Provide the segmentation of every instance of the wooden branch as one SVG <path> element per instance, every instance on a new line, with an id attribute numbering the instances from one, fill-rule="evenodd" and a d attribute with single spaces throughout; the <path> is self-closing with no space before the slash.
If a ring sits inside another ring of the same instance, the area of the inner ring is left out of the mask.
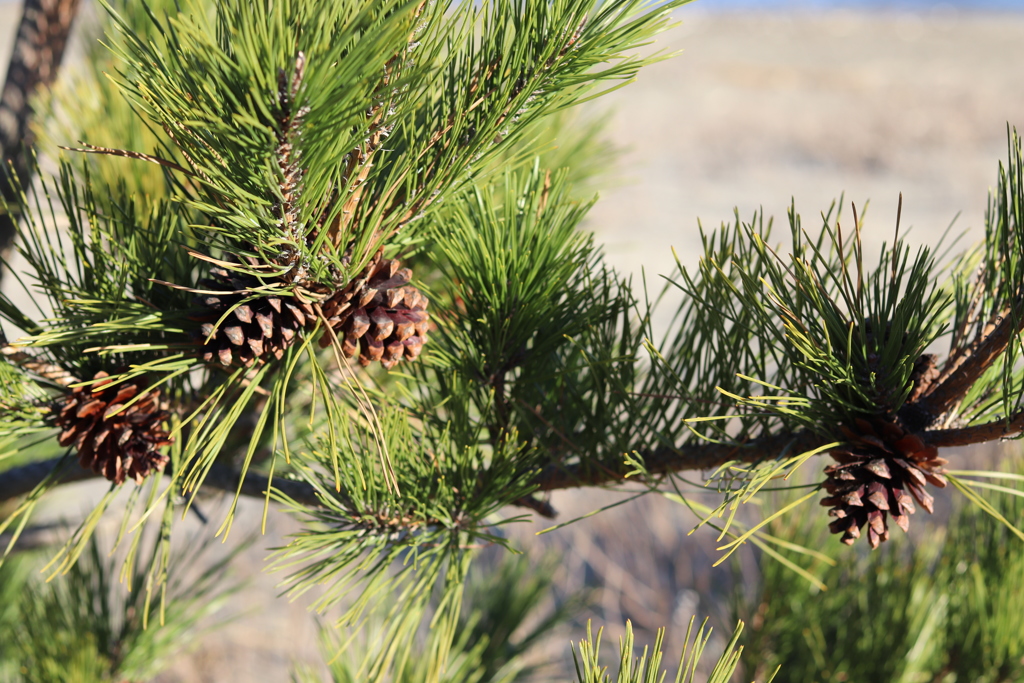
<path id="1" fill-rule="evenodd" d="M 999 314 L 988 323 L 979 338 L 969 347 L 956 357 L 951 367 L 947 367 L 925 395 L 913 404 L 916 410 L 934 420 L 952 408 L 979 379 L 982 375 L 1003 352 L 1014 336 L 1024 324 L 1024 317 L 1016 320 L 1008 309 Z"/>
<path id="2" fill-rule="evenodd" d="M 731 460 L 750 463 L 757 460 L 774 458 L 784 453 L 798 453 L 813 449 L 826 443 L 819 437 L 806 431 L 795 434 L 785 434 L 755 439 L 742 446 L 731 446 L 715 444 L 699 444 L 675 449 L 664 447 L 640 453 L 651 475 L 658 475 L 681 471 L 713 469 Z M 549 464 L 533 479 L 539 491 L 621 483 L 630 469 L 621 461 L 607 463 L 589 463 L 565 466 Z M 28 494 L 57 466 L 61 457 L 9 469 L 0 473 L 0 502 Z M 312 486 L 304 482 L 278 477 L 273 480 L 273 487 L 302 505 L 320 506 L 320 500 Z M 202 487 L 233 493 L 238 489 L 240 472 L 226 465 L 214 464 L 203 482 Z M 251 472 L 246 475 L 240 495 L 262 498 L 266 495 L 268 478 L 260 474 Z M 97 478 L 98 474 L 84 468 L 72 466 L 60 480 L 59 485 Z M 521 499 L 513 504 L 535 510 L 544 515 L 554 513 L 549 505 L 534 499 Z"/>
<path id="3" fill-rule="evenodd" d="M 319 507 L 321 502 L 313 487 L 305 482 L 276 476 L 273 481 L 273 488 L 286 495 L 300 504 L 313 507 Z M 241 472 L 226 465 L 214 464 L 201 485 L 233 494 L 237 491 Z M 241 495 L 250 497 L 265 498 L 268 486 L 268 478 L 261 474 L 249 472 L 242 483 Z"/>
<path id="4" fill-rule="evenodd" d="M 12 468 L 0 473 L 0 502 L 27 495 L 58 467 L 63 458 L 59 457 L 48 460 L 35 462 Z M 61 478 L 58 484 L 66 484 L 95 478 L 100 476 L 90 470 L 81 467 L 75 466 L 69 468 Z"/>
<path id="5" fill-rule="evenodd" d="M 806 431 L 757 438 L 741 446 L 703 443 L 673 448 L 665 447 L 639 452 L 649 473 L 655 476 L 678 472 L 714 469 L 730 461 L 746 463 L 775 458 L 787 453 L 800 453 L 815 449 L 827 443 L 822 437 Z M 593 487 L 619 484 L 625 481 L 630 469 L 621 459 L 610 462 L 591 462 L 569 465 L 550 464 L 542 469 L 533 480 L 538 492 L 583 487 Z M 967 428 L 925 431 L 920 434 L 927 444 L 940 448 L 970 445 L 1004 438 L 1024 431 L 1024 411 L 1012 417 L 1010 421 L 1000 420 Z M 9 469 L 0 474 L 0 502 L 25 495 L 38 485 L 60 462 L 60 457 Z M 279 477 L 273 480 L 273 487 L 303 506 L 319 507 L 321 502 L 313 487 L 305 482 Z M 214 464 L 204 481 L 202 487 L 232 493 L 238 490 L 240 472 L 226 465 Z M 266 496 L 268 481 L 265 475 L 249 472 L 242 484 L 241 495 L 262 498 Z M 554 510 L 545 502 L 528 496 L 511 504 L 531 509 L 543 516 L 553 516 Z M 61 479 L 59 485 L 97 478 L 97 473 L 79 467 L 72 467 Z"/>
<path id="6" fill-rule="evenodd" d="M 29 126 L 32 114 L 31 100 L 39 90 L 53 84 L 63 57 L 72 23 L 78 11 L 79 0 L 25 0 L 23 12 L 0 98 L 0 147 L 4 168 L 0 176 L 0 192 L 10 206 L 18 202 L 16 187 L 7 176 L 9 162 L 21 187 L 27 187 L 31 182 L 32 166 L 30 162 L 34 139 Z M 15 232 L 15 222 L 9 214 L 0 214 L 0 256 L 5 256 L 13 243 Z"/>
<path id="7" fill-rule="evenodd" d="M 921 434 L 927 445 L 934 446 L 938 448 L 964 446 L 992 441 L 1013 436 L 1024 431 L 1024 411 L 1011 417 L 1009 421 L 1002 419 L 970 427 L 951 429 L 926 431 Z"/>
<path id="8" fill-rule="evenodd" d="M 684 471 L 714 469 L 729 461 L 749 463 L 765 459 L 772 459 L 784 453 L 799 453 L 812 450 L 828 442 L 809 431 L 776 435 L 755 439 L 742 446 L 702 443 L 674 448 L 660 447 L 653 450 L 639 452 L 649 473 L 655 475 Z M 611 463 L 597 464 L 590 462 L 566 466 L 553 464 L 543 468 L 534 481 L 541 491 L 621 483 L 631 468 L 621 461 Z"/>
<path id="9" fill-rule="evenodd" d="M 27 495 L 38 485 L 58 466 L 62 459 L 58 457 L 9 469 L 0 473 L 0 502 Z M 319 506 L 320 502 L 313 487 L 303 482 L 283 478 L 279 476 L 273 480 L 273 487 L 303 505 Z M 226 465 L 214 464 L 204 481 L 203 486 L 233 494 L 238 488 L 240 472 Z M 267 476 L 250 472 L 246 476 L 241 488 L 241 495 L 261 498 L 265 498 L 268 482 Z M 73 464 L 61 478 L 57 485 L 61 485 L 99 478 L 100 474 Z"/>

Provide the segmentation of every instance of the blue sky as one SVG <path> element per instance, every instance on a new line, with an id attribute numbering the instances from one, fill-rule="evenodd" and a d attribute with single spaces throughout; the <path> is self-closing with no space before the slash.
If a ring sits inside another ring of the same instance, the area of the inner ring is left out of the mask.
<path id="1" fill-rule="evenodd" d="M 989 11 L 1024 11 L 1024 0 L 697 0 L 702 9 L 711 11 L 716 9 L 729 10 L 741 9 L 822 10 L 833 8 L 855 8 L 928 11 L 933 10 L 953 9 L 964 11 L 976 10 Z M 19 3 L 22 0 L 0 0 L 0 5 Z"/>
<path id="2" fill-rule="evenodd" d="M 788 10 L 799 9 L 822 10 L 833 8 L 854 8 L 902 10 L 916 10 L 923 11 L 951 9 L 963 11 L 977 10 L 990 11 L 1024 11 L 1024 0 L 839 0 L 696 0 L 703 10 L 724 9 L 779 9 Z"/>

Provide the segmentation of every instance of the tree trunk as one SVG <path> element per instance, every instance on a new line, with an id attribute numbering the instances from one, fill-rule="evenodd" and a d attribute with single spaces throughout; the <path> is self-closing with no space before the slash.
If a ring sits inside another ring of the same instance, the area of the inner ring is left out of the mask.
<path id="1" fill-rule="evenodd" d="M 80 0 L 25 0 L 23 11 L 0 100 L 0 144 L 5 172 L 0 174 L 0 190 L 5 201 L 10 205 L 17 201 L 16 186 L 8 176 L 12 171 L 22 187 L 27 187 L 31 181 L 33 137 L 29 127 L 32 111 L 30 101 L 39 89 L 51 85 L 55 79 L 64 53 L 73 20 L 77 12 Z M 6 257 L 14 241 L 15 225 L 12 215 L 0 212 L 0 256 Z"/>

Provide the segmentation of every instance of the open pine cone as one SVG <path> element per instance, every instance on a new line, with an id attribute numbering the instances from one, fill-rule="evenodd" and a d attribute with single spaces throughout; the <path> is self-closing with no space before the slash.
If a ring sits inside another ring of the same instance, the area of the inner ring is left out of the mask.
<path id="1" fill-rule="evenodd" d="M 335 334 L 326 333 L 319 342 L 325 348 L 336 336 L 341 340 L 342 352 L 348 358 L 357 356 L 364 367 L 374 361 L 379 361 L 389 369 L 403 359 L 414 359 L 419 355 L 427 334 L 429 317 L 426 309 L 429 302 L 415 287 L 407 285 L 413 275 L 409 268 L 400 268 L 400 261 L 384 258 L 380 250 L 361 275 L 323 303 L 323 312 Z"/>
<path id="2" fill-rule="evenodd" d="M 412 273 L 396 260 L 384 258 L 379 250 L 364 271 L 346 286 L 321 300 L 322 312 L 332 329 L 320 338 L 320 347 L 326 347 L 336 338 L 340 339 L 342 353 L 349 358 L 358 356 L 362 366 L 378 360 L 389 369 L 402 360 L 417 358 L 426 339 L 429 321 L 427 298 L 409 283 Z M 208 309 L 209 313 L 196 317 L 202 324 L 196 335 L 203 343 L 202 357 L 206 361 L 228 366 L 239 364 L 247 367 L 260 360 L 271 357 L 278 359 L 303 331 L 311 329 L 319 318 L 314 304 L 291 297 L 258 296 L 259 281 L 254 277 L 215 266 L 199 284 L 201 292 L 195 299 L 196 305 Z"/>
<path id="3" fill-rule="evenodd" d="M 226 367 L 237 363 L 248 367 L 258 360 L 271 356 L 279 360 L 288 347 L 294 342 L 300 331 L 315 320 L 316 315 L 311 305 L 290 297 L 260 296 L 252 290 L 260 285 L 257 278 L 217 267 L 210 270 L 210 277 L 199 281 L 200 289 L 219 293 L 197 295 L 195 304 L 209 309 L 210 313 L 201 317 L 200 337 L 203 341 L 202 358 L 208 362 L 218 362 Z M 229 309 L 231 311 L 218 326 L 217 323 Z"/>
<path id="4" fill-rule="evenodd" d="M 909 527 L 909 516 L 916 511 L 915 501 L 931 514 L 933 510 L 933 497 L 925 490 L 928 482 L 942 489 L 947 483 L 941 473 L 946 461 L 938 457 L 936 448 L 924 444 L 920 437 L 907 432 L 895 422 L 877 418 L 873 420 L 855 419 L 854 425 L 840 427 L 848 441 L 845 445 L 829 452 L 838 463 L 825 468 L 827 478 L 823 486 L 830 496 L 821 501 L 822 505 L 831 507 L 829 515 L 836 518 L 830 525 L 832 533 L 842 533 L 842 542 L 851 546 L 860 536 L 862 527 L 867 526 L 868 540 L 873 549 L 889 538 L 888 516 L 905 532 Z"/>
<path id="5" fill-rule="evenodd" d="M 169 413 L 159 408 L 159 390 L 148 391 L 141 399 L 122 410 L 124 405 L 138 396 L 145 386 L 141 378 L 112 385 L 107 373 L 100 371 L 93 378 L 102 380 L 89 386 L 79 386 L 58 399 L 54 404 L 55 424 L 62 429 L 58 442 L 63 446 L 74 445 L 81 465 L 118 484 L 130 477 L 139 483 L 152 472 L 162 470 L 170 458 L 157 450 L 171 443 L 169 435 L 162 425 Z"/>

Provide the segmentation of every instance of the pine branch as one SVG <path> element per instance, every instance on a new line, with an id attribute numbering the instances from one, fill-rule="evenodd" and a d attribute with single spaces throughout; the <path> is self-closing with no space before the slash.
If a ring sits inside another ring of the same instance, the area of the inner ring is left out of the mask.
<path id="1" fill-rule="evenodd" d="M 781 434 L 755 439 L 742 446 L 722 444 L 701 444 L 676 448 L 662 447 L 640 453 L 649 472 L 656 475 L 692 470 L 711 470 L 729 461 L 749 462 L 776 457 L 785 452 L 799 453 L 823 445 L 823 439 L 809 432 Z M 589 486 L 600 486 L 622 482 L 632 469 L 623 462 L 597 463 L 589 462 L 572 465 L 551 464 L 542 469 L 532 482 L 540 492 Z M 27 494 L 59 464 L 61 457 L 9 469 L 0 474 L 0 502 Z M 307 483 L 278 477 L 273 480 L 273 487 L 298 503 L 319 507 L 321 502 L 312 486 Z M 213 466 L 203 483 L 204 487 L 233 493 L 238 490 L 241 472 L 228 466 L 218 464 Z M 241 495 L 262 498 L 266 496 L 268 478 L 250 471 L 242 482 Z M 60 481 L 64 484 L 96 478 L 98 474 L 83 468 L 75 468 Z M 538 501 L 525 498 L 514 503 L 547 516 L 550 506 L 538 505 Z"/>
<path id="2" fill-rule="evenodd" d="M 26 495 L 34 489 L 59 466 L 63 458 L 59 457 L 48 460 L 39 461 L 8 469 L 0 474 L 0 502 Z M 67 484 L 95 478 L 100 475 L 84 468 L 76 467 L 70 469 L 60 480 L 59 484 Z"/>
<path id="3" fill-rule="evenodd" d="M 58 467 L 63 459 L 59 457 L 12 468 L 0 473 L 0 502 L 27 495 Z M 320 502 L 313 488 L 304 482 L 276 477 L 273 482 L 273 487 L 303 505 L 318 506 Z M 211 469 L 203 485 L 211 489 L 233 493 L 238 490 L 241 472 L 225 465 L 215 464 Z M 269 478 L 255 473 L 247 473 L 242 483 L 241 495 L 260 498 L 265 498 Z M 98 478 L 102 476 L 89 469 L 73 466 L 60 480 L 58 486 Z"/>
<path id="4" fill-rule="evenodd" d="M 810 451 L 823 445 L 826 440 L 808 430 L 794 433 L 782 433 L 754 439 L 744 445 L 705 443 L 677 447 L 662 447 L 638 452 L 651 476 L 688 471 L 714 469 L 730 461 L 746 463 L 773 459 L 787 453 L 792 454 Z M 624 482 L 632 469 L 624 460 L 604 463 L 590 461 L 569 465 L 553 463 L 543 468 L 532 481 L 537 493 L 572 488 L 605 486 Z M 1024 411 L 1007 420 L 1000 420 L 966 428 L 928 431 L 920 433 L 927 445 L 940 448 L 973 445 L 1011 436 L 1024 431 Z M 0 502 L 27 495 L 58 466 L 63 458 L 56 458 L 12 468 L 0 473 Z M 273 481 L 274 488 L 297 503 L 312 507 L 320 507 L 322 503 L 313 486 L 305 482 L 277 477 Z M 232 493 L 238 492 L 241 472 L 227 465 L 215 464 L 202 484 L 206 488 Z M 265 475 L 249 472 L 242 481 L 240 495 L 265 499 L 269 481 Z M 530 509 L 545 517 L 557 515 L 549 504 L 529 496 L 515 501 L 513 505 Z M 61 477 L 60 485 L 93 479 L 101 476 L 87 469 L 75 467 Z"/>
<path id="5" fill-rule="evenodd" d="M 928 445 L 940 448 L 972 445 L 1014 436 L 1024 431 L 1024 412 L 1019 412 L 1008 420 L 1002 419 L 964 428 L 928 431 L 923 434 Z"/>
<path id="6" fill-rule="evenodd" d="M 652 476 L 691 470 L 704 470 L 713 469 L 731 461 L 747 463 L 775 458 L 785 453 L 795 454 L 812 450 L 828 442 L 821 437 L 806 430 L 794 433 L 782 433 L 754 439 L 743 445 L 710 443 L 682 446 L 677 448 L 665 446 L 637 453 L 642 457 L 646 469 Z M 534 479 L 539 491 L 545 491 L 590 486 L 599 486 L 623 481 L 632 469 L 625 461 L 604 464 L 589 462 L 572 465 L 551 464 L 542 469 Z"/>
<path id="7" fill-rule="evenodd" d="M 1004 311 L 991 319 L 975 342 L 951 359 L 950 365 L 936 381 L 925 395 L 913 404 L 915 410 L 934 420 L 952 408 L 970 389 L 1001 355 L 1013 338 L 1024 326 L 1024 320 L 1008 311 Z"/>
<path id="8" fill-rule="evenodd" d="M 53 83 L 62 60 L 70 29 L 78 8 L 79 0 L 25 0 L 23 11 L 0 100 L 0 154 L 5 166 L 9 162 L 14 175 L 23 187 L 29 186 L 32 172 L 31 152 L 35 139 L 28 125 L 32 114 L 31 99 L 39 90 Z M 4 212 L 0 217 L 0 254 L 6 254 L 14 240 L 15 226 L 10 214 Z M 0 191 L 8 205 L 15 205 L 18 199 L 16 185 L 11 183 L 4 168 L 0 175 Z"/>
<path id="9" fill-rule="evenodd" d="M 240 471 L 226 465 L 216 464 L 211 468 L 202 486 L 231 493 L 238 491 L 240 478 L 242 482 L 241 495 L 250 497 L 265 498 L 269 482 L 267 477 L 258 473 L 248 472 L 243 479 Z M 310 506 L 319 506 L 321 502 L 313 487 L 306 482 L 275 477 L 272 484 L 274 488 L 300 504 Z"/>

